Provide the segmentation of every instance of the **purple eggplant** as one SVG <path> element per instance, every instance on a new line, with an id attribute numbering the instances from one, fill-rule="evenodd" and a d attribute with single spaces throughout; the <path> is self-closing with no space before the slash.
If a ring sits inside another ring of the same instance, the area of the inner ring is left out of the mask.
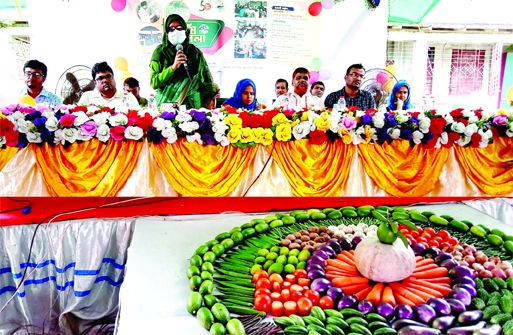
<path id="1" fill-rule="evenodd" d="M 414 252 L 415 256 L 418 256 L 422 254 L 422 253 L 426 248 L 423 244 L 417 243 L 416 243 L 412 245 L 412 249 Z"/>
<path id="2" fill-rule="evenodd" d="M 439 265 L 446 268 L 449 270 L 450 270 L 458 266 L 459 266 L 459 264 L 456 260 L 452 259 L 447 259 L 443 261 L 441 261 L 443 262 Z"/>
<path id="3" fill-rule="evenodd" d="M 387 319 L 391 319 L 394 315 L 394 308 L 391 304 L 384 302 L 379 304 L 378 305 L 376 308 L 377 313 Z"/>
<path id="4" fill-rule="evenodd" d="M 316 291 L 322 296 L 326 295 L 327 292 L 333 285 L 331 281 L 325 278 L 316 278 L 311 282 L 310 287 L 311 289 Z"/>
<path id="5" fill-rule="evenodd" d="M 443 299 L 437 298 L 431 298 L 427 300 L 427 304 L 432 307 L 433 307 L 436 312 L 438 316 L 446 316 L 451 315 L 451 308 L 449 304 Z"/>
<path id="6" fill-rule="evenodd" d="M 337 254 L 341 252 L 342 250 L 341 246 L 337 241 L 333 240 L 329 240 L 329 241 L 325 243 L 332 248 Z"/>
<path id="7" fill-rule="evenodd" d="M 461 288 L 466 290 L 470 295 L 471 297 L 475 297 L 477 294 L 477 290 L 473 286 L 465 284 L 457 284 L 452 287 L 453 290 L 457 288 Z"/>
<path id="8" fill-rule="evenodd" d="M 321 266 L 325 266 L 326 262 L 326 260 L 320 256 L 314 256 L 312 255 L 308 260 L 308 264 L 317 264 Z"/>
<path id="9" fill-rule="evenodd" d="M 412 319 L 414 315 L 413 309 L 410 306 L 403 304 L 399 305 L 397 305 L 395 309 L 395 315 L 397 319 Z"/>
<path id="10" fill-rule="evenodd" d="M 322 250 L 318 249 L 314 251 L 309 259 L 309 261 L 311 257 L 319 257 L 325 260 L 329 258 L 329 254 Z"/>
<path id="11" fill-rule="evenodd" d="M 418 305 L 413 308 L 415 313 L 415 318 L 421 322 L 422 322 L 426 324 L 430 324 L 433 319 L 436 318 L 436 311 L 430 306 L 426 304 L 422 304 Z"/>
<path id="12" fill-rule="evenodd" d="M 469 326 L 457 327 L 448 329 L 446 334 L 449 335 L 472 335 L 475 331 L 480 330 L 485 327 L 486 323 L 485 321 L 482 321 L 474 325 Z"/>
<path id="13" fill-rule="evenodd" d="M 321 246 L 316 250 L 321 250 L 327 253 L 330 258 L 332 258 L 336 257 L 337 253 L 329 246 L 325 244 Z"/>
<path id="14" fill-rule="evenodd" d="M 475 287 L 475 282 L 473 278 L 464 276 L 463 277 L 459 277 L 455 278 L 452 282 L 452 284 L 464 284 L 469 285 L 473 287 Z"/>
<path id="15" fill-rule="evenodd" d="M 463 326 L 467 325 L 471 325 L 476 323 L 481 320 L 483 316 L 483 312 L 480 310 L 475 310 L 471 311 L 467 311 L 460 314 L 457 319 L 459 324 L 463 325 Z"/>
<path id="16" fill-rule="evenodd" d="M 446 299 L 447 303 L 451 306 L 451 311 L 452 315 L 456 316 L 460 314 L 461 313 L 466 311 L 466 309 L 465 305 L 461 301 L 457 299 L 453 299 L 449 298 L 450 299 Z"/>
<path id="17" fill-rule="evenodd" d="M 359 236 L 355 236 L 354 238 L 353 236 L 352 242 L 352 246 L 354 250 L 358 244 L 363 240 L 363 237 Z"/>
<path id="18" fill-rule="evenodd" d="M 393 329 L 398 330 L 407 326 L 416 326 L 420 327 L 429 328 L 428 326 L 424 324 L 413 320 L 405 319 L 399 319 L 395 321 L 391 325 Z"/>
<path id="19" fill-rule="evenodd" d="M 345 237 L 344 237 L 340 239 L 339 242 L 341 246 L 342 250 L 347 250 L 345 251 L 351 250 L 353 249 L 352 245 L 351 240 Z"/>
<path id="20" fill-rule="evenodd" d="M 313 270 L 325 271 L 324 267 L 318 264 L 316 264 L 310 263 L 312 264 L 308 264 L 305 269 L 308 273 L 309 272 Z"/>
<path id="21" fill-rule="evenodd" d="M 436 255 L 435 261 L 438 265 L 439 264 L 444 261 L 448 259 L 453 259 L 453 256 L 449 253 L 441 251 L 437 256 Z"/>
<path id="22" fill-rule="evenodd" d="M 330 297 L 334 302 L 336 304 L 344 295 L 344 294 L 343 290 L 337 287 L 330 287 L 326 293 L 326 295 Z"/>
<path id="23" fill-rule="evenodd" d="M 435 259 L 441 251 L 440 250 L 440 249 L 433 247 L 431 247 L 426 249 L 420 254 L 425 258 L 430 258 Z"/>
<path id="24" fill-rule="evenodd" d="M 475 276 L 475 271 L 469 267 L 465 266 L 459 265 L 449 271 L 449 275 L 454 278 L 461 277 L 467 277 L 474 278 Z"/>
<path id="25" fill-rule="evenodd" d="M 371 302 L 367 300 L 364 299 L 360 301 L 359 302 L 357 307 L 358 311 L 362 312 L 363 314 L 367 314 L 373 311 L 373 306 Z"/>
<path id="26" fill-rule="evenodd" d="M 351 308 L 355 307 L 355 306 L 358 301 L 357 297 L 353 295 L 348 295 L 350 296 L 346 296 L 342 297 L 342 298 L 337 305 L 338 310 L 340 310 L 344 308 Z"/>
<path id="27" fill-rule="evenodd" d="M 455 324 L 456 318 L 453 316 L 443 316 L 434 319 L 431 326 L 433 328 L 441 330 L 445 330 L 449 328 Z"/>
<path id="28" fill-rule="evenodd" d="M 308 273 L 308 277 L 312 282 L 314 279 L 321 278 L 326 278 L 326 273 L 323 271 L 317 270 L 313 270 L 309 272 Z"/>
<path id="29" fill-rule="evenodd" d="M 502 330 L 502 328 L 500 325 L 496 324 L 494 324 L 489 327 L 480 329 L 473 332 L 473 335 L 500 335 Z"/>
<path id="30" fill-rule="evenodd" d="M 402 328 L 398 331 L 398 335 L 438 335 L 442 334 L 440 330 L 432 328 L 427 327 L 413 326 L 407 326 Z"/>
<path id="31" fill-rule="evenodd" d="M 454 288 L 448 293 L 447 298 L 452 298 L 460 300 L 465 306 L 469 306 L 471 303 L 471 298 L 472 300 L 470 293 L 466 290 L 462 288 Z"/>

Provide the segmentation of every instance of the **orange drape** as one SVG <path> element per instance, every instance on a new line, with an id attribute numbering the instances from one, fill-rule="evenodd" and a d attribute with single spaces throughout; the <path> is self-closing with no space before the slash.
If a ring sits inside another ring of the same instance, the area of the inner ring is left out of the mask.
<path id="1" fill-rule="evenodd" d="M 362 144 L 358 146 L 358 152 L 366 172 L 373 181 L 382 189 L 394 196 L 424 196 L 434 190 L 439 179 L 444 165 L 447 161 L 449 152 L 447 148 L 435 149 L 425 149 L 421 145 L 417 145 L 412 148 L 407 140 L 395 140 L 390 144 L 386 143 L 382 145 L 372 144 Z"/>
<path id="2" fill-rule="evenodd" d="M 32 144 L 37 164 L 49 193 L 53 196 L 115 196 L 124 185 L 136 166 L 140 151 L 145 143 L 137 141 L 118 141 L 110 140 L 105 144 L 96 139 L 80 143 L 75 143 L 66 148 L 61 145 L 51 146 L 45 143 L 40 147 Z"/>
<path id="3" fill-rule="evenodd" d="M 288 142 L 275 142 L 275 147 L 273 151 L 271 146 L 266 147 L 268 152 L 272 152 L 273 159 L 275 160 L 289 182 L 291 186 L 292 191 L 295 196 L 340 196 L 348 178 L 350 167 L 354 152 L 355 146 L 351 144 L 347 145 L 338 139 L 333 143 L 328 141 L 323 144 L 318 145 L 314 145 L 305 139 Z"/>
<path id="4" fill-rule="evenodd" d="M 256 147 L 249 147 L 242 149 L 231 146 L 211 145 L 203 146 L 195 142 L 190 143 L 185 139 L 180 139 L 172 145 L 164 142 L 159 144 L 150 143 L 150 148 L 157 164 L 164 174 L 168 182 L 178 194 L 189 196 L 228 196 L 238 185 L 249 168 L 253 164 L 256 154 Z"/>
<path id="5" fill-rule="evenodd" d="M 20 149 L 16 147 L 7 147 L 3 149 L 0 149 L 0 171 L 4 168 L 11 159 L 17 154 Z"/>
<path id="6" fill-rule="evenodd" d="M 477 186 L 482 191 L 493 196 L 501 196 L 513 193 L 513 139 L 505 137 L 494 137 L 494 143 L 484 148 L 478 148 L 454 146 L 456 157 L 465 173 Z"/>

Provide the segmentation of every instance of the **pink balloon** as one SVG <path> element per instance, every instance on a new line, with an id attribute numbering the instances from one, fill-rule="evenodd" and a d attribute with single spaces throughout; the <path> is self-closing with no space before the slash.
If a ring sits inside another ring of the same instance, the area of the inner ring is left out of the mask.
<path id="1" fill-rule="evenodd" d="M 376 79 L 379 83 L 384 84 L 388 81 L 389 77 L 386 73 L 382 72 L 381 72 L 377 74 Z"/>
<path id="2" fill-rule="evenodd" d="M 119 12 L 120 12 L 124 10 L 126 6 L 126 0 L 112 0 L 111 3 L 111 5 L 114 11 Z"/>
<path id="3" fill-rule="evenodd" d="M 321 3 L 323 8 L 328 10 L 332 8 L 334 5 L 334 0 L 321 0 Z"/>
<path id="4" fill-rule="evenodd" d="M 310 71 L 310 84 L 312 84 L 317 81 L 318 81 L 319 77 L 319 72 L 315 71 Z"/>
<path id="5" fill-rule="evenodd" d="M 322 80 L 329 80 L 331 76 L 331 71 L 328 69 L 321 69 L 319 72 L 319 79 Z"/>

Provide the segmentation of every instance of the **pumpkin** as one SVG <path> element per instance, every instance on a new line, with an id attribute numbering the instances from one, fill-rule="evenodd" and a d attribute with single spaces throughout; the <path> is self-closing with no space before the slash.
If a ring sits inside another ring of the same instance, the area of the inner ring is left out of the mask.
<path id="1" fill-rule="evenodd" d="M 398 239 L 392 244 L 382 244 L 376 236 L 368 236 L 357 245 L 354 256 L 356 266 L 361 275 L 376 282 L 392 282 L 399 281 L 408 277 L 412 274 L 415 268 L 416 264 L 415 256 L 413 251 L 410 247 L 406 248 L 402 241 Z"/>

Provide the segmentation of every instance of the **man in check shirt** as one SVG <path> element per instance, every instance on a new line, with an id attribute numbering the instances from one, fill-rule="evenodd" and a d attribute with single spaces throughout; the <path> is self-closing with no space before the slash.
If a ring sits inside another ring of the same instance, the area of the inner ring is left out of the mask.
<path id="1" fill-rule="evenodd" d="M 292 80 L 293 92 L 289 92 L 281 95 L 277 98 L 273 105 L 275 107 L 283 107 L 288 109 L 303 108 L 307 108 L 311 107 L 319 109 L 325 106 L 319 97 L 312 95 L 309 91 L 310 72 L 305 68 L 299 67 L 293 73 Z"/>

